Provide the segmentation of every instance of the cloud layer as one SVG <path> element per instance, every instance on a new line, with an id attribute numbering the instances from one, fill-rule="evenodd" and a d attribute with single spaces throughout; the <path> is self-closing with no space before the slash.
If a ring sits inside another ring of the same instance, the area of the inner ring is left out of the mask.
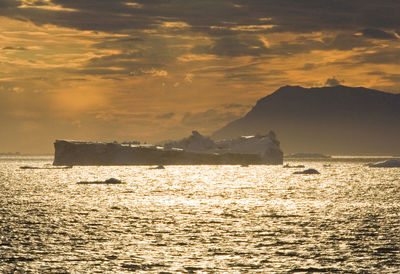
<path id="1" fill-rule="evenodd" d="M 121 140 L 138 139 L 149 141 L 178 138 L 189 133 L 194 127 L 208 133 L 244 113 L 259 98 L 286 84 L 316 86 L 341 84 L 370 87 L 398 93 L 400 85 L 398 76 L 400 51 L 400 1 L 357 0 L 307 1 L 284 0 L 280 1 L 238 0 L 141 0 L 135 1 L 77 0 L 0 0 L 0 103 L 2 128 L 8 128 L 1 135 L 0 151 L 26 150 L 34 147 L 41 151 L 50 151 L 52 138 Z M 25 137 L 27 132 L 33 138 L 28 143 Z"/>

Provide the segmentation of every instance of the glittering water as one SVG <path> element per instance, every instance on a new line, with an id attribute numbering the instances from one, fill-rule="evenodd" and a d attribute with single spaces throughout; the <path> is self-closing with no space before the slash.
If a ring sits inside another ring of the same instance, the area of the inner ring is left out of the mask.
<path id="1" fill-rule="evenodd" d="M 23 165 L 43 166 L 52 162 L 50 157 L 2 157 L 0 161 L 0 272 L 84 273 L 125 272 L 213 272 L 341 272 L 396 273 L 400 271 L 400 168 L 367 168 L 363 160 L 303 161 L 290 162 L 319 170 L 322 175 L 292 175 L 295 170 L 276 166 L 168 166 L 163 170 L 155 170 L 148 167 L 78 167 L 62 170 L 23 170 L 18 168 Z M 102 180 L 114 177 L 126 182 L 122 185 L 78 185 L 79 180 Z"/>

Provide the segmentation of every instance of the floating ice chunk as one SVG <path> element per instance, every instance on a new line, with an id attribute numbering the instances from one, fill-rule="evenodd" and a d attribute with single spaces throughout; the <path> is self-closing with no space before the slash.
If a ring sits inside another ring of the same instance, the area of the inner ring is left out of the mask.
<path id="1" fill-rule="evenodd" d="M 295 174 L 320 174 L 317 170 L 313 169 L 307 169 L 303 171 L 299 171 L 292 173 Z"/>
<path id="2" fill-rule="evenodd" d="M 381 162 L 375 163 L 374 163 L 367 165 L 370 167 L 400 167 L 400 159 L 392 159 Z"/>
<path id="3" fill-rule="evenodd" d="M 114 178 L 109 178 L 111 179 L 108 179 L 104 181 L 83 181 L 77 183 L 79 184 L 123 184 L 123 182 L 119 180 Z"/>

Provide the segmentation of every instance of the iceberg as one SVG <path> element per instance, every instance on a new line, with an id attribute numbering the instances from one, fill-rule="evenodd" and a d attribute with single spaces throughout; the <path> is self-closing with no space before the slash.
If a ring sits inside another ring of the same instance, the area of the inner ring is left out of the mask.
<path id="1" fill-rule="evenodd" d="M 112 184 L 110 185 L 117 184 L 124 184 L 123 182 L 118 179 L 112 178 L 102 181 L 81 181 L 76 184 Z"/>
<path id="2" fill-rule="evenodd" d="M 279 147 L 279 142 L 273 132 L 266 135 L 240 137 L 236 139 L 215 142 L 209 138 L 202 135 L 196 131 L 192 131 L 192 135 L 179 141 L 169 142 L 163 146 L 147 145 L 128 145 L 116 143 L 84 142 L 61 140 L 56 140 L 54 144 L 55 150 L 55 155 L 53 165 L 58 166 L 113 165 L 199 165 L 204 164 L 208 165 L 277 164 L 283 164 L 283 153 Z"/>
<path id="3" fill-rule="evenodd" d="M 307 174 L 305 175 L 310 174 L 319 174 L 321 173 L 314 169 L 307 169 L 303 171 L 297 171 L 292 174 Z"/>
<path id="4" fill-rule="evenodd" d="M 222 151 L 234 153 L 244 153 L 253 154 L 257 155 L 265 161 L 271 164 L 283 164 L 283 153 L 280 147 L 280 142 L 278 141 L 274 132 L 270 131 L 268 134 L 264 135 L 258 134 L 254 136 L 242 136 L 236 139 L 217 141 L 216 144 L 219 151 Z"/>

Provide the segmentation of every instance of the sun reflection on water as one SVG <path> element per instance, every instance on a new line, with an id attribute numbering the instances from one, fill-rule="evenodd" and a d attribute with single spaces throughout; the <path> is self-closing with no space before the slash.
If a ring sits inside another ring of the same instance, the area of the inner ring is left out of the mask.
<path id="1" fill-rule="evenodd" d="M 163 170 L 150 169 L 146 166 L 108 167 L 77 167 L 67 170 L 19 170 L 20 165 L 45 165 L 46 159 L 0 161 L 0 236 L 0 271 L 69 272 L 122 272 L 126 271 L 181 272 L 224 272 L 228 271 L 273 272 L 310 272 L 314 271 L 337 272 L 379 271 L 392 272 L 399 268 L 400 249 L 399 186 L 400 169 L 371 169 L 358 162 L 301 162 L 307 166 L 318 169 L 321 175 L 293 175 L 293 170 L 275 166 L 168 166 Z M 78 185 L 81 180 L 103 180 L 111 177 L 118 178 L 127 184 L 115 185 Z"/>

